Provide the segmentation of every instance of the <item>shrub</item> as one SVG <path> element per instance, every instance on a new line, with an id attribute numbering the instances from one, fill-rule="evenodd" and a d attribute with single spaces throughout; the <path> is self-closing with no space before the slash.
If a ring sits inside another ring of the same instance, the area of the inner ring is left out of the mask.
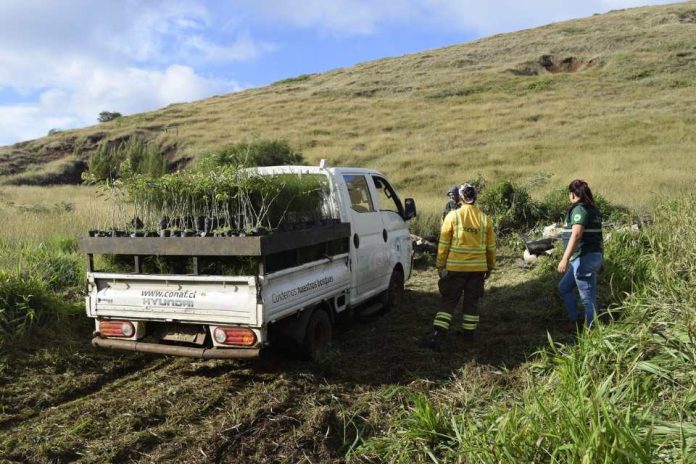
<path id="1" fill-rule="evenodd" d="M 539 222 L 543 215 L 543 209 L 539 204 L 533 201 L 527 191 L 509 181 L 502 181 L 485 188 L 480 194 L 477 203 L 481 210 L 492 216 L 497 233 L 502 235 L 531 228 Z"/>
<path id="2" fill-rule="evenodd" d="M 49 317 L 50 312 L 58 303 L 50 294 L 39 278 L 31 274 L 11 272 L 0 270 L 0 346 L 4 346 L 9 341 L 16 337 L 24 335 L 35 325 L 44 323 Z"/>
<path id="3" fill-rule="evenodd" d="M 97 148 L 97 150 L 91 154 L 88 160 L 88 166 L 86 171 L 82 175 L 84 181 L 91 182 L 99 182 L 104 181 L 111 182 L 117 178 L 120 161 L 114 156 L 114 152 L 107 143 L 101 143 Z"/>
<path id="4" fill-rule="evenodd" d="M 88 168 L 83 175 L 83 179 L 90 182 L 106 182 L 110 183 L 120 177 L 130 177 L 137 174 L 141 174 L 150 177 L 158 177 L 166 173 L 166 161 L 155 143 L 144 141 L 141 137 L 134 136 L 129 138 L 124 142 L 117 144 L 106 142 L 102 142 L 90 157 L 88 163 Z"/>
<path id="5" fill-rule="evenodd" d="M 36 246 L 29 246 L 22 250 L 26 268 L 22 271 L 31 275 L 41 281 L 48 290 L 65 295 L 76 295 L 84 285 L 85 279 L 83 261 L 81 256 L 76 253 L 76 244 L 74 240 L 58 240 L 53 243 L 41 243 Z"/>
<path id="6" fill-rule="evenodd" d="M 83 257 L 77 253 L 77 243 L 75 239 L 57 237 L 48 242 L 42 243 L 20 243 L 0 241 L 0 254 L 6 258 L 5 262 L 13 265 L 0 270 L 0 359 L 8 343 L 29 333 L 33 328 L 45 325 L 64 316 L 75 314 L 73 303 L 78 300 L 85 282 Z"/>
<path id="7" fill-rule="evenodd" d="M 287 141 L 278 140 L 263 139 L 249 143 L 239 143 L 225 147 L 221 149 L 202 156 L 197 164 L 198 170 L 208 172 L 222 166 L 241 166 L 245 167 L 254 166 L 269 166 L 302 164 L 304 161 L 302 154 L 293 150 Z"/>
<path id="8" fill-rule="evenodd" d="M 98 120 L 101 123 L 108 122 L 119 118 L 122 117 L 122 113 L 116 112 L 103 111 L 99 113 Z"/>
<path id="9" fill-rule="evenodd" d="M 128 177 L 137 174 L 141 174 L 150 177 L 159 177 L 166 172 L 166 161 L 160 152 L 159 148 L 153 143 L 148 143 L 139 137 L 131 137 L 116 149 L 115 159 L 122 159 L 119 169 L 121 176 Z"/>

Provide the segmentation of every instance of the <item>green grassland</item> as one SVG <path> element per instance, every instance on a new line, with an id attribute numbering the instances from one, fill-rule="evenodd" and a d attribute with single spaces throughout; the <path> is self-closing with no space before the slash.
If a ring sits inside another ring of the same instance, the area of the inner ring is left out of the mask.
<path id="1" fill-rule="evenodd" d="M 696 199 L 689 191 L 693 182 L 696 112 L 696 2 L 620 11 L 398 58 L 391 58 L 319 75 L 304 75 L 265 87 L 155 111 L 0 149 L 0 297 L 0 462 L 64 463 L 139 462 L 404 462 L 694 463 L 696 458 Z M 606 233 L 606 269 L 600 278 L 601 324 L 590 332 L 567 331 L 557 287 L 556 257 L 543 259 L 530 270 L 517 266 L 522 247 L 513 237 L 499 242 L 499 267 L 487 282 L 478 341 L 468 345 L 454 332 L 440 354 L 418 346 L 418 340 L 429 331 L 439 301 L 435 269 L 421 265 L 407 284 L 405 304 L 385 315 L 366 319 L 344 317 L 338 321 L 331 350 L 317 363 L 309 365 L 275 350 L 257 362 L 182 359 L 95 350 L 89 345 L 93 324 L 83 313 L 85 259 L 76 249 L 75 237 L 115 222 L 111 196 L 91 186 L 11 186 L 74 181 L 88 152 L 100 141 L 136 133 L 160 142 L 170 161 L 190 159 L 229 143 L 266 137 L 289 140 L 311 163 L 327 157 L 332 164 L 376 167 L 387 173 L 403 196 L 415 196 L 422 214 L 411 226 L 421 232 L 433 229 L 448 184 L 481 176 L 489 181 L 511 179 L 529 189 L 537 199 L 564 187 L 572 177 L 584 177 L 607 199 L 654 215 L 654 224 L 636 232 L 626 228 Z"/>
<path id="2" fill-rule="evenodd" d="M 5 183 L 45 183 L 56 177 L 68 180 L 98 140 L 114 140 L 134 133 L 158 141 L 171 160 L 183 163 L 219 146 L 262 137 L 286 139 L 312 163 L 326 157 L 334 165 L 358 165 L 382 169 L 405 193 L 425 200 L 442 196 L 441 187 L 481 175 L 490 180 L 516 179 L 530 183 L 535 195 L 543 195 L 550 187 L 580 176 L 613 201 L 640 210 L 664 197 L 690 190 L 693 181 L 696 113 L 696 2 L 625 10 L 493 37 L 426 52 L 370 62 L 321 74 L 305 75 L 260 88 L 167 107 L 79 130 L 73 130 L 0 149 L 0 172 Z"/>

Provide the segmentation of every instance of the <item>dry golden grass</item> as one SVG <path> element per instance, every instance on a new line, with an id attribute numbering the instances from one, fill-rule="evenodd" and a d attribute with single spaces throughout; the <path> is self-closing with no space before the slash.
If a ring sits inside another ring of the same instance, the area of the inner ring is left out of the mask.
<path id="1" fill-rule="evenodd" d="M 67 131 L 26 144 L 0 150 L 0 171 L 8 168 L 10 159 L 38 162 L 67 140 L 78 145 L 99 131 L 111 139 L 136 131 L 173 148 L 174 158 L 195 157 L 204 152 L 231 143 L 258 138 L 285 138 L 313 164 L 326 157 L 334 165 L 355 165 L 379 168 L 392 178 L 403 196 L 413 196 L 421 203 L 439 204 L 445 187 L 481 175 L 489 180 L 512 179 L 528 185 L 537 197 L 578 177 L 588 180 L 593 188 L 610 200 L 637 209 L 649 208 L 660 197 L 677 195 L 690 190 L 696 168 L 696 130 L 696 35 L 694 29 L 696 2 L 618 11 L 396 58 L 384 59 L 330 72 L 291 79 L 264 87 L 166 108 L 75 131 Z M 544 55 L 552 55 L 556 66 L 572 56 L 578 72 L 550 73 L 542 65 Z"/>
<path id="2" fill-rule="evenodd" d="M 0 230 L 0 242 L 11 243 L 18 241 L 42 241 L 57 237 L 69 238 L 86 235 L 89 229 L 104 227 L 111 222 L 114 209 L 110 200 L 92 187 L 78 186 L 58 186 L 46 187 L 24 186 L 0 186 L 0 216 L 2 223 Z"/>

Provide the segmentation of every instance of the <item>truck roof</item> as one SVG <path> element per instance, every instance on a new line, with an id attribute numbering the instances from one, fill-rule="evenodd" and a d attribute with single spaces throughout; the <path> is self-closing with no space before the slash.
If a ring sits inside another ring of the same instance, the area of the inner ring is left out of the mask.
<path id="1" fill-rule="evenodd" d="M 285 166 L 272 166 L 256 168 L 260 174 L 279 174 L 283 173 L 294 174 L 324 174 L 327 172 L 333 175 L 340 175 L 349 173 L 366 174 L 377 174 L 383 176 L 383 174 L 376 170 L 367 168 L 347 167 L 324 168 L 317 166 L 315 166 L 283 165 Z"/>

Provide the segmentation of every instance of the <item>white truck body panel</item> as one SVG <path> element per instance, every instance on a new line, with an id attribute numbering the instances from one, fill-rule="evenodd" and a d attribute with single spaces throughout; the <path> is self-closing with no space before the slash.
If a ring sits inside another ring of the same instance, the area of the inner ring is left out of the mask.
<path id="1" fill-rule="evenodd" d="M 348 255 L 335 256 L 332 260 L 324 260 L 270 274 L 262 278 L 262 298 L 264 319 L 270 322 L 275 321 L 324 300 L 328 300 L 347 293 L 350 289 L 351 279 Z"/>
<path id="2" fill-rule="evenodd" d="M 90 284 L 88 316 L 95 317 L 122 318 L 129 320 L 154 320 L 204 323 L 258 325 L 260 320 L 256 295 L 257 291 L 256 278 L 252 276 L 229 277 L 223 276 L 151 275 L 142 275 L 93 273 L 89 276 Z"/>

